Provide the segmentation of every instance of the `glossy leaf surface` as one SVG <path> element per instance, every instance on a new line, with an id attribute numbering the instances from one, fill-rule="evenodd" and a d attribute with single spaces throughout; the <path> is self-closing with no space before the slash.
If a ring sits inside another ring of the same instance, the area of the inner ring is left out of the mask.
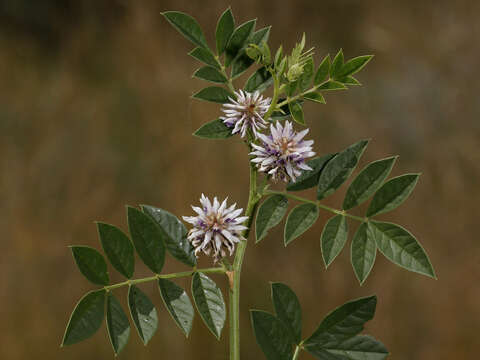
<path id="1" fill-rule="evenodd" d="M 410 271 L 416 272 L 436 279 L 433 267 L 424 249 L 412 234 L 403 228 L 393 223 L 373 221 L 369 221 L 369 226 L 370 236 L 374 238 L 377 246 L 380 251 L 388 259 L 394 263 Z"/>
<path id="2" fill-rule="evenodd" d="M 192 326 L 194 315 L 194 310 L 189 297 L 183 288 L 166 279 L 159 279 L 158 284 L 161 296 L 170 314 L 183 333 L 188 337 Z"/>
<path id="3" fill-rule="evenodd" d="M 338 154 L 331 160 L 326 165 L 320 175 L 317 192 L 317 199 L 320 200 L 334 193 L 349 177 L 355 168 L 368 143 L 368 140 L 362 140 L 357 142 Z"/>
<path id="4" fill-rule="evenodd" d="M 86 294 L 77 304 L 71 315 L 63 338 L 62 345 L 71 345 L 84 340 L 92 336 L 99 329 L 104 318 L 104 309 L 105 305 L 106 291 L 102 289 L 97 291 L 92 291 Z"/>
<path id="5" fill-rule="evenodd" d="M 255 337 L 257 342 L 268 360 L 290 360 L 292 357 L 292 345 L 291 336 L 288 330 L 282 321 L 274 316 L 266 312 L 257 310 L 251 310 L 252 327 L 253 327 Z"/>
<path id="6" fill-rule="evenodd" d="M 356 276 L 361 285 L 362 285 L 370 273 L 375 261 L 377 247 L 374 238 L 370 234 L 367 223 L 362 223 L 355 233 L 351 246 L 351 262 Z"/>
<path id="7" fill-rule="evenodd" d="M 316 205 L 307 203 L 299 205 L 292 210 L 287 218 L 285 226 L 285 230 L 284 239 L 285 246 L 302 234 L 307 230 L 314 224 L 317 219 L 319 214 L 318 209 Z"/>
<path id="8" fill-rule="evenodd" d="M 97 228 L 101 244 L 108 259 L 115 269 L 125 277 L 130 278 L 133 276 L 134 268 L 134 248 L 130 240 L 126 234 L 115 226 L 109 224 L 98 222 L 97 224 Z"/>
<path id="9" fill-rule="evenodd" d="M 270 229 L 277 225 L 283 218 L 286 213 L 288 206 L 288 201 L 286 197 L 282 195 L 272 195 L 263 202 L 259 208 L 257 213 L 255 225 L 256 235 L 256 242 L 261 241 L 267 234 L 269 229 Z"/>
<path id="10" fill-rule="evenodd" d="M 301 340 L 302 320 L 301 307 L 298 299 L 296 295 L 287 285 L 280 283 L 271 283 L 272 293 L 272 299 L 276 315 L 284 324 L 290 332 L 293 342 L 299 344 Z"/>
<path id="11" fill-rule="evenodd" d="M 187 238 L 187 230 L 183 223 L 174 215 L 167 211 L 156 207 L 145 205 L 141 206 L 143 212 L 149 215 L 153 219 L 160 229 L 162 239 L 166 246 L 167 251 L 175 258 L 185 264 L 193 267 L 196 263 L 196 258 L 194 254 L 194 250 Z"/>
<path id="12" fill-rule="evenodd" d="M 138 333 L 141 339 L 145 345 L 149 342 L 157 330 L 158 326 L 158 317 L 156 309 L 150 299 L 135 285 L 130 285 L 128 292 L 128 302 L 130 313 Z"/>
<path id="13" fill-rule="evenodd" d="M 347 240 L 348 236 L 348 225 L 345 216 L 340 215 L 336 215 L 328 220 L 322 232 L 321 237 L 321 246 L 323 259 L 326 267 L 328 267 L 338 255 L 343 248 Z"/>
<path id="14" fill-rule="evenodd" d="M 128 342 L 130 334 L 130 325 L 128 319 L 119 302 L 111 292 L 107 295 L 107 302 L 106 319 L 108 335 L 115 354 L 119 354 L 124 347 Z"/>
<path id="15" fill-rule="evenodd" d="M 109 285 L 109 279 L 106 262 L 102 254 L 95 249 L 87 246 L 70 246 L 75 261 L 81 273 L 91 282 L 97 285 Z"/>
<path id="16" fill-rule="evenodd" d="M 196 307 L 205 324 L 218 340 L 219 339 L 226 319 L 226 308 L 221 290 L 218 287 L 214 281 L 204 274 L 200 273 L 194 273 L 192 281 L 192 292 Z"/>
<path id="17" fill-rule="evenodd" d="M 136 250 L 143 262 L 155 273 L 160 273 L 163 267 L 165 259 L 165 245 L 162 239 L 162 234 L 158 226 L 150 216 L 133 207 L 127 207 L 127 212 L 129 231 Z"/>

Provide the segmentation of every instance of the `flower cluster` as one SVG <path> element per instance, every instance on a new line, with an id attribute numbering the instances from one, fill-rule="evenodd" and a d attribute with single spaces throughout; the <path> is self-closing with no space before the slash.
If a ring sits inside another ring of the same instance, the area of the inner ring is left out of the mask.
<path id="1" fill-rule="evenodd" d="M 248 130 L 251 129 L 256 139 L 258 136 L 258 130 L 267 128 L 267 124 L 263 117 L 268 110 L 271 100 L 270 98 L 264 99 L 257 90 L 253 93 L 245 92 L 240 90 L 235 92 L 236 100 L 229 98 L 231 102 L 223 105 L 224 109 L 222 109 L 225 115 L 221 118 L 226 126 L 233 128 L 232 132 L 233 134 L 240 133 L 242 138 L 246 136 Z"/>
<path id="2" fill-rule="evenodd" d="M 194 247 L 196 257 L 202 250 L 207 256 L 213 252 L 214 261 L 216 262 L 221 258 L 226 256 L 228 251 L 229 255 L 233 254 L 236 245 L 234 244 L 246 239 L 240 233 L 248 228 L 242 224 L 249 218 L 245 216 L 240 216 L 244 209 L 236 209 L 236 203 L 227 208 L 227 198 L 220 204 L 215 196 L 213 203 L 207 197 L 202 194 L 200 201 L 202 207 L 198 207 L 192 206 L 192 208 L 197 214 L 197 216 L 184 216 L 183 219 L 194 226 L 188 233 L 188 239 Z"/>
<path id="3" fill-rule="evenodd" d="M 290 122 L 286 121 L 284 126 L 279 122 L 276 123 L 276 128 L 272 123 L 270 129 L 272 133 L 268 136 L 263 134 L 259 134 L 259 139 L 264 143 L 260 145 L 252 144 L 254 151 L 249 154 L 255 156 L 251 161 L 256 164 L 260 171 L 264 172 L 271 176 L 273 180 L 281 180 L 287 182 L 291 180 L 293 183 L 303 170 L 313 170 L 305 163 L 305 159 L 315 155 L 312 149 L 313 140 L 303 140 L 304 136 L 308 133 L 309 129 L 306 129 L 298 133 L 294 131 Z"/>

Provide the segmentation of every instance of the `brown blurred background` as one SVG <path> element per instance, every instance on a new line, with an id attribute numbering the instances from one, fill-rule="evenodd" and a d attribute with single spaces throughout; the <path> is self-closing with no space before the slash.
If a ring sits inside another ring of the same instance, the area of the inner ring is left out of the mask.
<path id="1" fill-rule="evenodd" d="M 248 181 L 246 150 L 237 137 L 226 141 L 202 141 L 190 135 L 197 127 L 219 115 L 219 106 L 192 101 L 188 96 L 205 85 L 190 76 L 200 64 L 185 54 L 193 47 L 159 16 L 163 10 L 182 10 L 197 17 L 212 45 L 217 16 L 231 4 L 238 23 L 257 17 L 259 26 L 273 25 L 271 44 L 274 49 L 282 42 L 289 50 L 305 31 L 309 44 L 316 49 L 317 59 L 342 47 L 347 57 L 372 53 L 377 56 L 358 77 L 365 86 L 329 95 L 325 106 L 305 105 L 306 116 L 318 154 L 337 151 L 362 138 L 373 138 L 361 164 L 394 154 L 401 155 L 393 173 L 424 172 L 415 192 L 403 206 L 382 218 L 407 226 L 426 248 L 438 274 L 437 281 L 400 269 L 379 256 L 366 285 L 359 287 L 350 265 L 348 246 L 327 271 L 323 267 L 319 244 L 320 229 L 330 215 L 323 212 L 317 224 L 287 249 L 283 247 L 281 226 L 259 245 L 250 244 L 247 250 L 242 287 L 243 359 L 263 359 L 250 330 L 248 308 L 271 310 L 268 281 L 284 281 L 296 291 L 303 307 L 305 336 L 313 331 L 323 315 L 346 300 L 375 293 L 380 297 L 376 316 L 366 330 L 384 342 L 392 353 L 391 359 L 477 359 L 480 310 L 478 223 L 480 112 L 478 72 L 480 27 L 480 1 L 305 1 L 202 1 L 52 0 L 48 1 L 2 0 L 0 4 L 0 195 L 2 250 L 0 257 L 0 359 L 63 359 L 114 358 L 104 327 L 90 340 L 61 350 L 59 346 L 68 317 L 76 302 L 91 286 L 77 271 L 67 245 L 84 244 L 100 248 L 93 220 L 103 220 L 126 228 L 124 204 L 148 203 L 181 215 L 191 214 L 190 203 L 196 203 L 202 192 L 245 204 Z M 133 327 L 130 342 L 119 358 L 152 359 L 225 359 L 228 351 L 226 329 L 220 342 L 213 339 L 197 315 L 190 338 L 186 341 L 165 310 L 154 283 L 141 286 L 153 298 L 159 312 L 160 328 L 150 344 L 144 348 Z M 333 206 L 340 206 L 346 186 L 325 202 Z M 165 272 L 185 269 L 182 265 L 168 261 Z M 135 277 L 149 274 L 137 261 Z M 111 268 L 114 282 L 122 278 Z M 126 289 L 117 290 L 124 303 Z M 225 279 L 216 276 L 219 284 L 226 285 Z M 351 235 L 358 224 L 350 223 Z"/>

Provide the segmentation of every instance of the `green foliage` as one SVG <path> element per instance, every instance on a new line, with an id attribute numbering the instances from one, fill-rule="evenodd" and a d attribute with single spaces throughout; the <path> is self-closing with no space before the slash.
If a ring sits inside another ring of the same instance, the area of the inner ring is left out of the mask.
<path id="1" fill-rule="evenodd" d="M 216 119 L 207 123 L 206 123 L 192 134 L 200 138 L 211 139 L 225 139 L 233 136 L 232 129 L 225 125 L 221 119 Z"/>
<path id="2" fill-rule="evenodd" d="M 289 109 L 292 117 L 295 122 L 302 125 L 306 125 L 304 118 L 304 114 L 303 111 L 302 106 L 299 102 L 295 101 L 293 101 L 289 103 Z"/>
<path id="3" fill-rule="evenodd" d="M 251 310 L 251 319 L 255 337 L 258 344 L 264 353 L 266 358 L 269 360 L 290 360 L 292 357 L 292 350 L 291 335 L 287 328 L 281 320 L 272 315 L 267 312 L 256 310 Z"/>
<path id="4" fill-rule="evenodd" d="M 222 55 L 225 50 L 227 44 L 234 30 L 234 18 L 232 12 L 229 7 L 221 16 L 218 21 L 216 29 L 216 41 L 217 51 L 218 55 Z"/>
<path id="5" fill-rule="evenodd" d="M 330 55 L 326 55 L 320 64 L 315 74 L 314 81 L 314 85 L 319 85 L 327 79 L 329 75 L 330 69 L 331 64 Z"/>
<path id="6" fill-rule="evenodd" d="M 187 230 L 183 223 L 174 215 L 165 210 L 151 206 L 146 205 L 142 205 L 141 208 L 144 213 L 150 216 L 159 227 L 161 237 L 166 246 L 167 251 L 176 259 L 185 264 L 192 267 L 196 265 L 196 259 L 193 247 L 187 239 Z"/>
<path id="7" fill-rule="evenodd" d="M 297 178 L 295 182 L 289 182 L 287 186 L 287 191 L 298 191 L 308 189 L 317 186 L 319 180 L 320 174 L 323 170 L 325 166 L 336 154 L 326 154 L 321 157 L 317 157 L 310 160 L 305 163 L 313 169 L 303 171 L 301 175 Z"/>
<path id="8" fill-rule="evenodd" d="M 288 205 L 288 201 L 286 197 L 281 195 L 273 195 L 265 200 L 259 208 L 257 213 L 255 225 L 256 235 L 256 242 L 261 241 L 267 234 L 269 229 L 270 229 L 277 225 L 283 218 L 287 211 Z"/>
<path id="9" fill-rule="evenodd" d="M 322 232 L 321 237 L 321 246 L 323 259 L 326 267 L 330 265 L 343 248 L 347 240 L 348 236 L 348 225 L 345 216 L 341 215 L 336 215 L 328 220 Z"/>
<path id="10" fill-rule="evenodd" d="M 398 225 L 386 222 L 373 221 L 369 221 L 369 226 L 370 236 L 375 239 L 376 244 L 381 253 L 388 259 L 394 263 L 410 271 L 416 272 L 436 279 L 434 270 L 427 255 L 422 247 L 418 242 L 415 237 L 406 230 Z"/>
<path id="11" fill-rule="evenodd" d="M 70 246 L 75 261 L 81 273 L 90 281 L 94 284 L 99 285 L 109 285 L 109 278 L 107 270 L 107 265 L 104 258 L 96 249 L 86 246 Z"/>
<path id="12" fill-rule="evenodd" d="M 375 161 L 366 166 L 356 177 L 348 189 L 343 204 L 343 209 L 347 210 L 359 205 L 370 198 L 380 187 L 391 171 L 397 157 L 390 157 L 385 159 Z"/>
<path id="13" fill-rule="evenodd" d="M 245 47 L 239 53 L 234 60 L 232 64 L 232 71 L 231 75 L 232 79 L 236 78 L 245 72 L 254 62 L 254 61 L 251 57 L 247 55 Z M 253 33 L 251 37 L 246 43 L 257 45 L 264 44 L 268 41 L 271 27 L 267 27 L 259 30 Z"/>
<path id="14" fill-rule="evenodd" d="M 204 66 L 196 71 L 193 76 L 200 79 L 215 83 L 227 83 L 227 79 L 219 70 L 214 67 L 210 66 Z"/>
<path id="15" fill-rule="evenodd" d="M 205 88 L 192 95 L 192 97 L 201 100 L 218 103 L 222 104 L 228 102 L 230 98 L 235 98 L 235 96 L 227 90 L 221 87 L 213 86 Z"/>
<path id="16" fill-rule="evenodd" d="M 97 228 L 101 244 L 108 259 L 115 269 L 127 278 L 131 278 L 133 276 L 134 268 L 134 249 L 130 240 L 126 234 L 115 226 L 97 221 Z"/>
<path id="17" fill-rule="evenodd" d="M 361 140 L 336 155 L 332 160 L 327 163 L 320 176 L 318 184 L 317 195 L 317 199 L 320 200 L 334 193 L 348 178 L 354 170 L 368 143 L 368 140 Z"/>
<path id="18" fill-rule="evenodd" d="M 266 67 L 261 67 L 252 74 L 248 79 L 243 89 L 248 92 L 252 92 L 256 91 L 263 92 L 273 84 L 273 79 L 271 74 Z"/>
<path id="19" fill-rule="evenodd" d="M 92 291 L 86 294 L 78 303 L 75 307 L 68 322 L 62 343 L 62 345 L 71 345 L 84 340 L 92 336 L 100 327 L 104 317 L 104 311 L 106 295 L 106 291 L 102 289 L 97 291 Z"/>
<path id="20" fill-rule="evenodd" d="M 255 28 L 256 20 L 251 20 L 244 23 L 235 29 L 228 42 L 225 49 L 225 66 L 228 67 L 231 63 L 239 54 L 242 49 L 248 44 L 248 40 L 253 32 L 254 28 Z"/>
<path id="21" fill-rule="evenodd" d="M 219 339 L 226 319 L 226 308 L 221 290 L 217 286 L 214 281 L 204 274 L 198 272 L 193 275 L 192 284 L 192 292 L 196 307 L 205 324 L 218 340 Z"/>
<path id="22" fill-rule="evenodd" d="M 186 337 L 189 335 L 192 326 L 194 315 L 194 310 L 190 299 L 185 290 L 174 283 L 166 279 L 159 279 L 158 284 L 161 296 L 167 309 L 174 320 Z"/>
<path id="23" fill-rule="evenodd" d="M 322 94 L 318 92 L 311 92 L 304 95 L 303 96 L 304 99 L 314 102 L 324 104 L 326 104 L 326 101 Z"/>
<path id="24" fill-rule="evenodd" d="M 132 207 L 127 207 L 127 212 L 129 231 L 136 250 L 143 262 L 155 273 L 160 273 L 163 267 L 165 259 L 165 246 L 162 238 L 162 234 L 157 224 L 153 221 L 151 217 Z"/>
<path id="25" fill-rule="evenodd" d="M 313 204 L 308 203 L 299 205 L 292 210 L 288 216 L 285 226 L 284 241 L 285 246 L 298 237 L 311 227 L 315 222 L 319 215 L 318 211 L 318 207 Z"/>
<path id="26" fill-rule="evenodd" d="M 201 62 L 216 68 L 220 70 L 221 68 L 219 63 L 215 58 L 213 54 L 208 50 L 204 48 L 200 47 L 197 47 L 187 54 Z"/>
<path id="27" fill-rule="evenodd" d="M 361 285 L 362 285 L 368 276 L 374 264 L 376 256 L 376 246 L 375 239 L 371 236 L 371 232 L 368 229 L 368 223 L 363 222 L 358 228 L 353 238 L 351 246 L 351 261 L 355 274 Z"/>
<path id="28" fill-rule="evenodd" d="M 378 190 L 373 198 L 367 211 L 367 216 L 370 217 L 393 210 L 406 200 L 413 190 L 419 178 L 420 174 L 407 174 L 393 178 L 388 181 Z"/>
<path id="29" fill-rule="evenodd" d="M 167 19 L 169 23 L 173 26 L 186 38 L 196 45 L 204 48 L 209 49 L 204 35 L 199 25 L 195 19 L 188 15 L 184 13 L 176 11 L 168 11 L 161 14 Z"/>
<path id="30" fill-rule="evenodd" d="M 272 295 L 272 300 L 277 317 L 282 321 L 289 331 L 291 335 L 292 342 L 298 344 L 301 342 L 302 321 L 301 309 L 299 301 L 296 295 L 286 284 L 278 283 L 271 283 Z"/>
<path id="31" fill-rule="evenodd" d="M 132 318 L 138 333 L 141 339 L 145 345 L 149 342 L 157 330 L 158 326 L 158 317 L 156 309 L 150 299 L 135 285 L 130 285 L 128 292 L 128 304 L 131 317 Z"/>
<path id="32" fill-rule="evenodd" d="M 121 351 L 127 343 L 130 335 L 130 325 L 128 319 L 119 302 L 112 293 L 109 293 L 107 297 L 107 301 L 106 318 L 108 335 L 115 354 L 121 353 Z"/>

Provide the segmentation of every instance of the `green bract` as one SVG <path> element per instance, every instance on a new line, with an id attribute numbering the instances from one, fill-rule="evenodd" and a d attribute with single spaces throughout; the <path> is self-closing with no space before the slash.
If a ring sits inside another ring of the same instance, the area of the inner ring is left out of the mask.
<path id="1" fill-rule="evenodd" d="M 325 94 L 361 84 L 354 76 L 373 58 L 370 54 L 346 59 L 341 48 L 335 56 L 323 55 L 317 59 L 313 47 L 307 46 L 306 35 L 290 50 L 281 45 L 276 49 L 269 44 L 271 26 L 256 29 L 256 19 L 246 21 L 236 26 L 232 10 L 228 7 L 216 22 L 212 49 L 198 22 L 192 16 L 176 11 L 162 12 L 165 19 L 195 47 L 188 54 L 201 63 L 192 76 L 216 84 L 195 91 L 192 98 L 217 104 L 217 119 L 204 121 L 192 135 L 202 139 L 229 139 L 239 132 L 250 156 L 250 186 L 245 210 L 202 196 L 200 207 L 192 207 L 197 215 L 182 218 L 192 226 L 189 230 L 176 215 L 156 206 L 127 207 L 128 235 L 114 225 L 97 222 L 99 239 L 105 256 L 90 246 L 71 246 L 75 262 L 82 274 L 99 288 L 84 295 L 75 307 L 67 324 L 62 346 L 76 343 L 93 336 L 106 317 L 106 328 L 115 356 L 122 351 L 130 337 L 130 321 L 114 291 L 121 287 L 128 287 L 127 299 L 130 317 L 142 342 L 146 345 L 153 337 L 160 321 L 178 328 L 187 338 L 192 330 L 195 308 L 209 331 L 219 340 L 227 318 L 227 307 L 219 284 L 225 284 L 228 291 L 228 307 L 230 360 L 240 360 L 240 277 L 247 244 L 253 247 L 284 219 L 290 203 L 294 203 L 284 225 L 284 246 L 289 244 L 308 230 L 313 232 L 321 210 L 332 214 L 324 223 L 322 232 L 316 231 L 318 259 L 321 255 L 326 268 L 339 256 L 351 235 L 350 260 L 360 285 L 365 282 L 375 263 L 377 250 L 393 263 L 410 271 L 435 278 L 434 269 L 423 247 L 411 233 L 395 223 L 378 221 L 375 217 L 395 209 L 407 199 L 417 183 L 419 174 L 406 174 L 388 179 L 397 157 L 393 156 L 370 162 L 352 177 L 370 140 L 359 140 L 342 151 L 315 156 L 311 141 L 302 139 L 308 131 L 300 132 L 296 128 L 306 125 L 308 116 L 303 107 L 306 101 L 326 105 Z M 251 322 L 256 340 L 267 360 L 297 360 L 303 350 L 321 360 L 382 360 L 388 355 L 385 345 L 370 336 L 361 334 L 365 323 L 373 318 L 377 302 L 376 295 L 349 301 L 328 314 L 309 337 L 302 336 L 302 312 L 299 300 L 291 288 L 281 282 L 273 282 L 271 292 L 274 312 L 251 310 Z M 145 282 L 156 282 L 164 305 L 174 322 L 160 319 L 153 302 L 140 288 Z M 332 195 L 351 178 L 340 208 L 324 204 L 323 200 Z M 163 274 L 167 252 L 187 270 Z M 134 279 L 135 251 L 152 275 Z M 214 267 L 201 268 L 196 258 L 202 254 L 214 254 Z M 111 284 L 106 259 L 126 280 Z M 191 289 L 185 289 L 178 285 L 175 278 L 191 277 Z M 323 298 L 333 291 L 325 288 L 318 298 L 318 307 L 324 306 Z M 274 185 L 278 190 L 269 189 L 272 178 L 292 182 Z M 298 196 L 297 191 L 315 191 L 311 199 Z M 294 270 L 294 252 L 288 254 L 288 262 Z M 256 243 L 248 239 L 254 224 Z M 225 275 L 220 283 L 209 275 Z M 263 261 L 277 261 L 266 253 Z M 228 257 L 230 252 L 236 254 L 232 262 Z M 308 119 L 314 126 L 318 119 Z M 260 169 L 264 179 L 258 179 Z M 369 201 L 368 207 L 358 207 Z M 283 125 L 276 122 L 289 120 Z"/>

